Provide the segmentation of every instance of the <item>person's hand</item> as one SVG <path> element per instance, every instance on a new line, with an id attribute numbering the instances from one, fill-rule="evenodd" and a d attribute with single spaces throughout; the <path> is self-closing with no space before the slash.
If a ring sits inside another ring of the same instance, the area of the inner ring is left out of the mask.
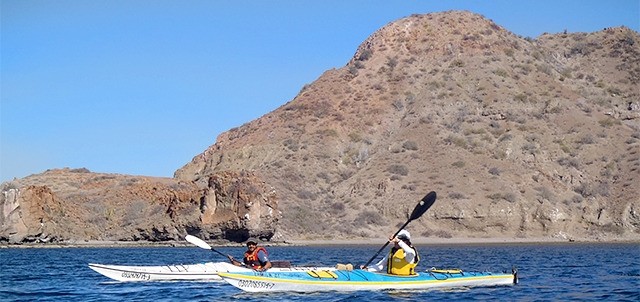
<path id="1" fill-rule="evenodd" d="M 367 269 L 367 266 L 361 265 L 360 264 L 360 269 Z"/>

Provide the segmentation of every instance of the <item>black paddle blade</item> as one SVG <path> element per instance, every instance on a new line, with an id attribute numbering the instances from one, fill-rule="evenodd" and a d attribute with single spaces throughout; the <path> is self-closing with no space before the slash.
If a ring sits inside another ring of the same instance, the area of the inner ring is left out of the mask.
<path id="1" fill-rule="evenodd" d="M 422 199 L 420 201 L 416 206 L 412 212 L 410 217 L 409 220 L 410 221 L 414 220 L 422 216 L 435 202 L 437 196 L 435 191 L 431 191 Z"/>
<path id="2" fill-rule="evenodd" d="M 422 198 L 414 209 L 409 219 L 404 224 L 393 236 L 393 237 L 397 236 L 399 232 L 407 226 L 411 221 L 416 219 L 422 216 L 434 203 L 436 199 L 436 192 L 432 191 Z M 364 267 L 367 267 L 379 254 L 389 243 L 388 240 L 376 253 L 372 258 L 367 261 Z"/>

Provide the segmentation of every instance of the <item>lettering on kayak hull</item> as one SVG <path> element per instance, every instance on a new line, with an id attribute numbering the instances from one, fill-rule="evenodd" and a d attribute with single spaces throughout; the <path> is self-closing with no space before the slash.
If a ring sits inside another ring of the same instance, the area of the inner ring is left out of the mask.
<path id="1" fill-rule="evenodd" d="M 127 272 L 123 272 L 122 275 L 123 278 L 133 279 L 146 280 L 150 280 L 151 278 L 149 274 L 141 273 Z"/>
<path id="2" fill-rule="evenodd" d="M 261 281 L 249 280 L 239 280 L 238 285 L 239 287 L 246 288 L 251 288 L 270 289 L 272 288 L 276 285 L 273 283 Z"/>

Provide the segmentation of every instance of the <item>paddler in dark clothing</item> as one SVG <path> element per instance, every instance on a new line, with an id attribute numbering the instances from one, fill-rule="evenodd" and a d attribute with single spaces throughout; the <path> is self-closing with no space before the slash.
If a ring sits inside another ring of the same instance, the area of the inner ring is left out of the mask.
<path id="1" fill-rule="evenodd" d="M 228 257 L 232 264 L 239 266 L 246 266 L 251 268 L 257 271 L 264 271 L 272 267 L 272 264 L 268 258 L 268 254 L 265 248 L 261 247 L 258 247 L 256 242 L 252 241 L 248 241 L 246 244 L 247 246 L 247 250 L 244 254 L 242 263 L 236 260 L 230 255 Z"/>

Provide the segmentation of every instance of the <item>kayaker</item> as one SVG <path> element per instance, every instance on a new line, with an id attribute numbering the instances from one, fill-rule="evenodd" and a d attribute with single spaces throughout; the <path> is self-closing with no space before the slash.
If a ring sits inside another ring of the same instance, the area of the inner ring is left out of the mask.
<path id="1" fill-rule="evenodd" d="M 366 270 L 379 272 L 386 271 L 386 273 L 396 275 L 415 275 L 415 269 L 420 259 L 416 249 L 412 245 L 410 239 L 410 233 L 405 230 L 401 230 L 396 236 L 389 239 L 394 245 L 387 256 L 371 267 L 361 267 Z"/>
<path id="2" fill-rule="evenodd" d="M 256 241 L 248 241 L 246 244 L 247 250 L 244 254 L 243 258 L 243 262 L 239 262 L 230 255 L 227 256 L 233 265 L 240 266 L 246 266 L 258 271 L 264 271 L 272 267 L 272 264 L 268 258 L 268 253 L 264 247 L 258 247 Z"/>

